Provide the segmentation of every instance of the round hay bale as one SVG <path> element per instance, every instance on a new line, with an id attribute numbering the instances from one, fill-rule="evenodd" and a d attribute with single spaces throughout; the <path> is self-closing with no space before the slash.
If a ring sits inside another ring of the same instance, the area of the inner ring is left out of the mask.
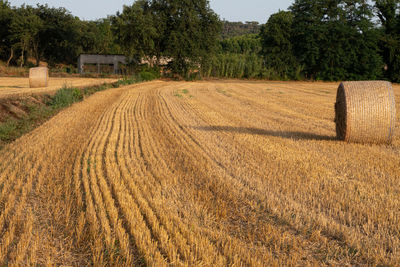
<path id="1" fill-rule="evenodd" d="M 31 68 L 29 72 L 29 80 L 30 88 L 34 88 L 47 87 L 49 78 L 48 69 L 47 67 L 38 67 L 34 68 Z"/>
<path id="2" fill-rule="evenodd" d="M 341 83 L 338 89 L 335 107 L 336 117 L 335 115 L 336 130 L 338 139 L 349 142 L 364 143 L 391 143 L 394 134 L 395 126 L 396 113 L 394 93 L 391 83 L 384 81 L 363 81 L 359 82 L 345 82 Z"/>

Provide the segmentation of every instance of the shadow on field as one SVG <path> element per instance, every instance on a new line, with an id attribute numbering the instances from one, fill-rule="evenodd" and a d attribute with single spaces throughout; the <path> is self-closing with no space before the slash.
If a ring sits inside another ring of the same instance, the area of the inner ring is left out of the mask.
<path id="1" fill-rule="evenodd" d="M 333 141 L 337 140 L 335 136 L 318 135 L 316 134 L 306 132 L 288 131 L 275 131 L 256 128 L 246 127 L 242 127 L 220 126 L 207 126 L 203 127 L 191 127 L 191 128 L 202 131 L 228 132 L 235 133 L 255 135 L 261 135 L 268 136 L 279 137 L 296 140 L 318 140 Z"/>
<path id="2" fill-rule="evenodd" d="M 25 88 L 22 86 L 0 86 L 0 88 Z"/>

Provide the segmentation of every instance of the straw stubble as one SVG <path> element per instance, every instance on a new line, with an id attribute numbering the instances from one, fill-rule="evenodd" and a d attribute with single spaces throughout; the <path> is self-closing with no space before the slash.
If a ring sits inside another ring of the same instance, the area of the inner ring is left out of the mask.
<path id="1" fill-rule="evenodd" d="M 400 148 L 400 136 L 395 134 L 392 147 L 349 145 L 331 141 L 335 134 L 332 101 L 337 89 L 337 83 L 281 82 L 237 82 L 221 81 L 184 83 L 157 81 L 117 88 L 99 92 L 59 113 L 45 124 L 5 147 L 0 154 L 0 265 L 115 266 L 264 266 L 296 265 L 307 266 L 335 265 L 344 266 L 372 265 L 397 266 L 400 261 L 400 225 L 399 206 L 400 170 L 398 166 L 398 152 Z M 400 87 L 395 86 L 396 95 L 400 98 Z M 185 90 L 189 93 L 176 96 Z"/>

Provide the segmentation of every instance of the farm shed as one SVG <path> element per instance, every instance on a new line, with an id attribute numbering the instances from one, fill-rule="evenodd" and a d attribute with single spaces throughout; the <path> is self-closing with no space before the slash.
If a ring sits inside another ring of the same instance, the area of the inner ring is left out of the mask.
<path id="1" fill-rule="evenodd" d="M 87 64 L 96 64 L 97 66 L 97 72 L 100 73 L 101 67 L 101 65 L 113 65 L 113 71 L 116 75 L 119 71 L 119 65 L 120 63 L 125 64 L 127 63 L 126 57 L 122 55 L 108 55 L 86 54 L 81 54 L 78 59 L 78 69 L 80 74 L 84 74 L 84 65 Z"/>

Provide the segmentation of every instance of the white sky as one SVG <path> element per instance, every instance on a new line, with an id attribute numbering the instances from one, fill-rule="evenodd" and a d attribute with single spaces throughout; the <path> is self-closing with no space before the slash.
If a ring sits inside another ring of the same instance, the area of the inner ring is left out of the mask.
<path id="1" fill-rule="evenodd" d="M 221 19 L 225 19 L 229 21 L 257 21 L 264 24 L 268 19 L 270 15 L 279 11 L 279 9 L 286 10 L 295 0 L 210 0 L 210 4 L 214 11 L 219 15 Z M 93 20 L 106 17 L 108 15 L 114 15 L 117 11 L 121 11 L 123 5 L 130 5 L 135 1 L 131 0 L 77 0 L 66 0 L 62 1 L 58 0 L 8 0 L 14 6 L 19 6 L 23 4 L 31 5 L 42 4 L 47 4 L 51 7 L 64 7 L 70 11 L 74 15 L 86 20 Z"/>

